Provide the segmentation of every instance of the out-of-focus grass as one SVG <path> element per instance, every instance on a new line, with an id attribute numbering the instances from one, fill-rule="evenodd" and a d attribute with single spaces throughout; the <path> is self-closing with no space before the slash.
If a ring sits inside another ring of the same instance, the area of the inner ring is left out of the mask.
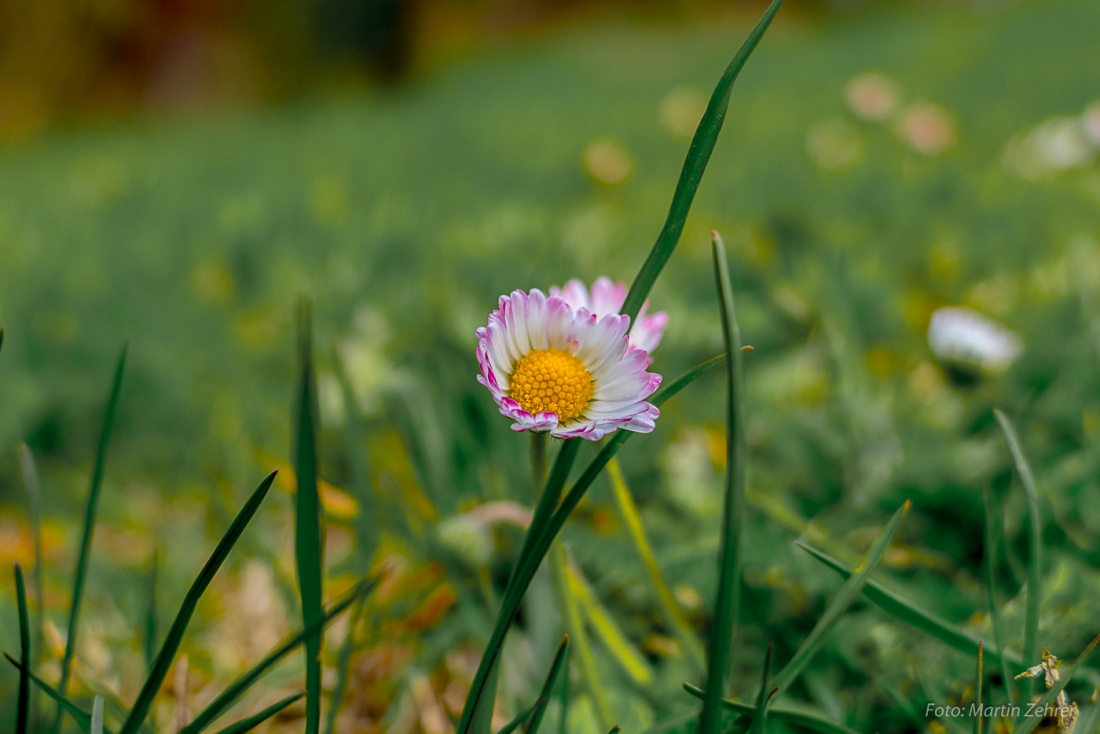
<path id="1" fill-rule="evenodd" d="M 397 548 L 465 594 L 402 655 L 428 670 L 487 625 L 484 611 L 519 537 L 501 529 L 488 539 L 499 552 L 479 570 L 436 527 L 484 500 L 513 499 L 525 476 L 523 451 L 474 381 L 473 335 L 500 293 L 602 274 L 628 279 L 658 231 L 698 108 L 744 30 L 690 25 L 666 28 L 623 25 L 502 45 L 399 89 L 353 98 L 308 100 L 276 111 L 68 132 L 2 154 L 0 165 L 0 321 L 6 329 L 0 368 L 0 448 L 27 439 L 41 465 L 48 616 L 61 625 L 75 549 L 64 533 L 79 517 L 66 503 L 86 486 L 105 377 L 124 336 L 131 342 L 125 398 L 120 402 L 85 613 L 102 620 L 86 633 L 126 645 L 148 602 L 136 579 L 163 542 L 160 590 L 174 600 L 187 585 L 187 541 L 226 524 L 239 500 L 205 488 L 238 486 L 290 445 L 294 299 L 305 291 L 316 303 L 323 478 L 344 489 L 352 486 L 358 450 L 369 457 L 372 517 L 336 520 L 329 561 L 333 575 L 353 573 Z M 1096 95 L 1090 59 L 1100 6 L 1059 0 L 967 10 L 874 11 L 821 25 L 796 17 L 781 19 L 746 71 L 678 252 L 650 297 L 673 321 L 653 368 L 669 376 L 721 350 L 709 270 L 709 230 L 726 234 L 746 356 L 750 510 L 765 517 L 747 550 L 742 638 L 760 642 L 737 657 L 733 683 L 754 694 L 767 638 L 781 666 L 813 626 L 833 582 L 790 548 L 795 533 L 847 559 L 866 546 L 885 514 L 909 497 L 915 507 L 887 560 L 894 592 L 990 641 L 982 584 L 983 484 L 989 483 L 1009 553 L 995 565 L 1005 646 L 1019 648 L 1024 627 L 1026 508 L 989 408 L 999 404 L 1017 421 L 1039 484 L 1047 567 L 1039 622 L 1042 645 L 1068 656 L 1091 640 L 1100 598 L 1097 492 L 1100 378 L 1096 370 L 1100 248 L 1095 216 L 1100 180 L 1095 156 L 1078 168 L 1027 179 L 1005 160 L 1010 141 L 1051 117 L 1077 115 Z M 716 382 L 702 382 L 670 404 L 646 448 L 636 441 L 620 457 L 665 574 L 697 625 L 713 591 L 721 405 Z M 973 660 L 933 646 L 867 606 L 842 618 L 833 643 L 801 677 L 799 693 L 856 730 L 893 722 L 846 712 L 889 710 L 888 688 L 911 690 L 921 678 L 944 690 L 973 678 Z M 599 595 L 661 666 L 649 695 L 622 694 L 640 723 L 685 703 L 678 685 L 689 669 L 675 659 L 604 493 L 597 487 L 565 534 Z M 967 391 L 953 386 L 931 358 L 924 335 L 932 309 L 947 304 L 972 306 L 1020 333 L 1026 353 L 1012 370 Z M 915 151 L 893 123 L 861 121 L 845 106 L 845 84 L 864 70 L 882 70 L 899 84 L 903 103 L 930 101 L 945 109 L 955 144 L 936 156 Z M 31 547 L 14 449 L 0 457 L 1 553 L 29 563 Z M 272 565 L 275 600 L 292 604 L 287 528 L 270 522 L 241 547 Z M 370 520 L 382 529 L 378 555 L 359 555 L 349 534 Z M 195 651 L 197 671 L 221 670 L 231 656 Z M 421 609 L 410 600 L 373 614 L 375 622 Z M 329 354 L 339 353 L 353 395 L 345 395 Z M 199 610 L 195 625 L 216 634 L 216 610 Z M 358 447 L 336 440 L 352 422 L 363 429 Z M 14 597 L 0 591 L 0 619 L 14 619 Z M 425 604 L 437 586 L 404 580 Z M 16 673 L 3 668 L 0 693 L 15 692 Z M 105 672 L 129 665 L 123 652 L 103 662 Z M 3 627 L 0 646 L 13 651 L 17 640 Z"/>

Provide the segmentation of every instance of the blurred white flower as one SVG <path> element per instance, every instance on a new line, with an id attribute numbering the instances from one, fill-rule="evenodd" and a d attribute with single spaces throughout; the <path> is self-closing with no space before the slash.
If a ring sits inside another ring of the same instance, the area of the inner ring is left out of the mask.
<path id="1" fill-rule="evenodd" d="M 1088 136 L 1087 121 L 1077 117 L 1057 117 L 1045 121 L 1034 128 L 1012 139 L 1006 148 L 1004 155 L 1006 164 L 1022 177 L 1036 179 L 1087 165 L 1094 152 Z M 1095 123 L 1100 129 L 1100 119 Z"/>
<path id="2" fill-rule="evenodd" d="M 899 85 L 891 78 L 880 72 L 864 72 L 852 78 L 847 84 L 844 91 L 845 100 L 851 112 L 857 117 L 868 121 L 879 122 L 887 120 L 895 114 L 899 106 L 901 96 Z"/>
<path id="3" fill-rule="evenodd" d="M 1023 343 L 1016 334 L 986 316 L 967 308 L 945 307 L 937 310 L 932 314 L 928 331 L 929 344 L 936 357 L 949 366 L 982 373 L 996 373 L 1004 371 L 1019 357 L 1023 350 Z"/>
<path id="4" fill-rule="evenodd" d="M 1096 148 L 1100 148 L 1100 99 L 1087 106 L 1082 114 L 1081 119 L 1081 126 L 1086 137 L 1091 144 Z"/>

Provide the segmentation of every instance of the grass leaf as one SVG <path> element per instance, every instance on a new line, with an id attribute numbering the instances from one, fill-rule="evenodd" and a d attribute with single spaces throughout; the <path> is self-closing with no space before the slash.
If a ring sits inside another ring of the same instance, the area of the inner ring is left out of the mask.
<path id="1" fill-rule="evenodd" d="M 983 644 L 979 642 L 977 661 L 976 675 L 974 687 L 974 702 L 976 706 L 977 715 L 974 718 L 973 730 L 975 734 L 981 734 L 984 727 L 984 717 L 982 713 L 983 707 L 983 683 L 984 679 L 983 666 Z"/>
<path id="2" fill-rule="evenodd" d="M 246 718 L 222 730 L 219 734 L 241 734 L 250 731 L 277 714 L 301 698 L 305 693 L 299 692 L 289 696 L 266 708 L 254 715 Z"/>
<path id="3" fill-rule="evenodd" d="M 41 662 L 43 649 L 42 640 L 42 631 L 44 627 L 43 588 L 42 537 L 41 489 L 34 457 L 29 447 L 25 443 L 19 445 L 17 450 L 20 468 L 29 501 L 34 559 L 34 566 L 32 574 L 36 598 L 34 634 L 32 644 L 37 656 L 36 661 Z M 37 701 L 37 688 L 33 698 Z M 38 708 L 32 704 L 32 710 Z"/>
<path id="4" fill-rule="evenodd" d="M 988 485 L 983 485 L 983 501 L 985 512 L 984 543 L 983 563 L 986 580 L 987 604 L 990 617 L 994 643 L 997 650 L 1003 649 L 1003 636 L 1001 632 L 1000 613 L 997 601 L 995 576 L 994 571 L 996 556 L 995 526 L 992 502 Z M 1015 701 L 1015 683 L 1004 656 L 999 656 L 1004 688 L 1009 702 Z"/>
<path id="5" fill-rule="evenodd" d="M 1032 711 L 1042 712 L 1051 708 L 1059 694 L 1066 686 L 1076 671 L 1086 661 L 1100 641 L 1100 636 L 1096 636 L 1074 662 L 1046 692 L 1033 707 Z M 1025 715 L 1013 734 L 1030 734 L 1041 722 L 1043 717 L 1036 715 Z"/>
<path id="6" fill-rule="evenodd" d="M 159 556 L 159 549 L 154 549 L 152 561 L 148 576 L 148 602 L 145 612 L 144 637 L 144 651 L 147 668 L 152 668 L 156 653 L 157 627 L 157 616 L 156 593 L 158 576 Z"/>
<path id="7" fill-rule="evenodd" d="M 107 452 L 119 399 L 127 354 L 127 346 L 123 345 L 114 374 L 111 391 L 107 403 L 91 479 L 75 573 L 73 590 L 68 620 L 66 645 L 61 670 L 58 692 L 63 696 L 67 689 L 77 642 L 79 617 L 95 525 L 98 505 Z M 60 724 L 60 708 L 52 728 L 55 732 Z"/>
<path id="8" fill-rule="evenodd" d="M 93 708 L 90 723 L 90 734 L 104 734 L 104 700 L 102 696 L 96 695 L 93 701 Z"/>
<path id="9" fill-rule="evenodd" d="M 26 671 L 29 678 L 34 684 L 58 704 L 59 710 L 69 713 L 83 729 L 90 729 L 91 715 L 61 694 L 57 690 L 30 671 L 28 667 L 8 654 L 4 653 L 5 658 L 22 673 Z"/>
<path id="10" fill-rule="evenodd" d="M 833 627 L 847 608 L 859 595 L 861 590 L 872 572 L 882 559 L 902 520 L 911 506 L 911 502 L 907 500 L 896 512 L 883 531 L 871 546 L 866 555 L 860 569 L 849 577 L 831 599 L 818 622 L 789 662 L 777 675 L 772 685 L 782 692 L 787 690 L 824 641 L 826 635 Z"/>
<path id="11" fill-rule="evenodd" d="M 1023 657 L 1025 661 L 1039 660 L 1040 650 L 1038 634 L 1042 584 L 1042 525 L 1035 482 L 1029 463 L 1023 453 L 1015 427 L 1009 418 L 1000 409 L 994 409 L 994 413 L 1006 440 L 1027 499 L 1029 526 L 1029 552 L 1027 565 L 1028 579 L 1025 614 Z M 1030 700 L 1034 681 L 1029 679 L 1022 684 L 1022 700 Z"/>
<path id="12" fill-rule="evenodd" d="M 18 611 L 20 647 L 20 658 L 24 664 L 19 667 L 19 683 L 17 703 L 16 726 L 15 730 L 16 734 L 26 734 L 28 730 L 30 710 L 30 671 L 31 651 L 25 583 L 21 567 L 17 562 L 14 567 Z"/>
<path id="13" fill-rule="evenodd" d="M 727 425 L 726 453 L 727 465 L 719 555 L 719 572 L 713 617 L 712 636 L 708 648 L 706 691 L 699 726 L 701 734 L 717 734 L 721 717 L 720 705 L 730 665 L 732 640 L 739 613 L 741 585 L 741 546 L 743 539 L 746 513 L 745 484 L 746 447 L 744 434 L 745 414 L 740 333 L 734 308 L 732 288 L 724 245 L 717 232 L 712 232 L 712 240 L 714 264 L 726 352 L 729 357 L 726 363 Z"/>
<path id="14" fill-rule="evenodd" d="M 316 631 L 312 628 L 305 628 L 290 637 L 273 650 L 260 662 L 240 676 L 211 702 L 206 708 L 194 717 L 190 723 L 181 730 L 179 734 L 195 734 L 203 730 L 229 708 L 258 680 L 272 667 L 300 646 L 308 635 Z M 360 582 L 340 599 L 326 610 L 318 627 L 326 625 L 376 587 L 376 582 L 368 579 Z"/>
<path id="15" fill-rule="evenodd" d="M 728 108 L 732 86 L 782 4 L 782 0 L 773 0 L 731 61 L 714 89 L 706 110 L 701 119 L 689 147 L 665 223 L 643 265 L 632 283 L 621 312 L 634 320 L 657 278 L 667 263 L 680 239 L 693 200 L 722 128 Z"/>
<path id="16" fill-rule="evenodd" d="M 856 731 L 831 721 L 817 714 L 813 713 L 779 707 L 770 707 L 767 714 L 773 719 L 808 729 L 823 734 L 859 734 Z M 747 715 L 753 715 L 758 711 L 756 706 L 726 699 L 721 702 L 725 709 Z M 688 683 L 684 683 L 683 687 L 685 691 L 699 699 L 703 699 L 705 695 L 704 690 Z M 664 730 L 653 729 L 646 733 Z"/>
<path id="17" fill-rule="evenodd" d="M 556 653 L 529 720 L 524 729 L 524 734 L 536 734 L 540 727 L 553 688 L 561 674 L 568 671 L 568 658 L 569 638 L 563 635 L 563 639 Z M 564 707 L 561 714 L 564 720 L 565 714 Z"/>
<path id="18" fill-rule="evenodd" d="M 363 606 L 364 597 L 360 596 L 356 600 L 348 622 L 348 630 L 338 652 L 337 667 L 337 678 L 333 691 L 330 696 L 325 730 L 327 734 L 336 734 L 336 721 L 339 711 L 347 692 L 351 661 L 355 646 L 355 630 L 358 619 Z"/>
<path id="19" fill-rule="evenodd" d="M 321 668 L 321 652 L 323 641 L 323 625 L 315 625 L 322 617 L 323 543 L 321 510 L 317 482 L 318 477 L 317 442 L 318 409 L 313 361 L 309 302 L 303 299 L 299 308 L 299 377 L 296 406 L 296 430 L 293 451 L 297 489 L 296 494 L 295 532 L 296 564 L 302 611 L 303 627 L 316 630 L 305 639 L 306 687 L 306 709 L 305 734 L 318 734 L 320 727 L 320 712 L 322 691 Z"/>
<path id="20" fill-rule="evenodd" d="M 766 734 L 766 721 L 768 704 L 772 695 L 775 693 L 775 689 L 770 689 L 768 685 L 772 657 L 775 645 L 770 641 L 767 646 L 764 665 L 761 680 L 761 685 L 755 703 L 756 712 L 754 713 L 751 734 Z"/>
<path id="21" fill-rule="evenodd" d="M 263 501 L 275 478 L 277 471 L 273 471 L 259 484 L 220 541 L 189 589 L 143 686 L 121 729 L 121 734 L 137 734 L 145 720 L 155 697 L 169 670 L 198 602 Z"/>

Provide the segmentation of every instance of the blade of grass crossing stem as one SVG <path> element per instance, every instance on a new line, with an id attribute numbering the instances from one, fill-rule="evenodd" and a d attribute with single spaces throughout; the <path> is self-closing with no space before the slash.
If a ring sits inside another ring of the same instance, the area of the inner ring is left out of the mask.
<path id="1" fill-rule="evenodd" d="M 137 734 L 149 712 L 154 699 L 166 676 L 199 600 L 267 495 L 277 473 L 273 471 L 259 484 L 220 541 L 189 589 L 159 651 L 143 686 L 121 729 L 121 734 Z"/>
<path id="2" fill-rule="evenodd" d="M 30 706 L 30 671 L 31 651 L 25 583 L 21 567 L 18 563 L 14 565 L 14 571 L 18 610 L 21 665 L 20 669 L 15 732 L 19 734 L 27 734 L 29 724 Z"/>
<path id="3" fill-rule="evenodd" d="M 28 497 L 30 511 L 34 560 L 34 566 L 32 574 L 36 599 L 34 633 L 32 637 L 32 644 L 37 656 L 36 661 L 41 662 L 43 649 L 42 637 L 44 610 L 42 601 L 43 593 L 43 576 L 41 518 L 41 497 L 40 484 L 33 454 L 25 443 L 19 446 L 17 450 L 21 472 Z M 37 689 L 32 697 L 32 704 L 37 700 Z M 33 705 L 31 710 L 36 710 L 37 706 Z"/>
<path id="4" fill-rule="evenodd" d="M 221 693 L 202 711 L 195 716 L 190 723 L 180 730 L 180 734 L 196 734 L 204 729 L 227 710 L 258 680 L 272 667 L 303 644 L 306 637 L 316 631 L 314 627 L 302 630 L 290 637 L 269 653 L 264 659 L 240 676 Z M 326 625 L 375 588 L 376 584 L 373 580 L 364 580 L 328 608 L 321 623 L 318 627 Z"/>
<path id="5" fill-rule="evenodd" d="M 159 556 L 159 549 L 154 549 L 151 565 L 148 576 L 148 603 L 145 611 L 144 638 L 144 651 L 147 668 L 151 668 L 155 659 L 156 651 L 157 627 L 157 614 L 156 593 L 158 576 Z"/>
<path id="6" fill-rule="evenodd" d="M 68 712 L 80 726 L 83 731 L 90 727 L 90 714 L 62 695 L 54 688 L 28 670 L 28 675 L 31 681 L 57 703 L 61 712 Z M 5 652 L 5 658 L 22 673 L 28 668 Z"/>
<path id="7" fill-rule="evenodd" d="M 974 700 L 976 711 L 973 727 L 974 734 L 982 734 L 984 726 L 983 703 L 983 682 L 984 678 L 983 667 L 983 644 L 979 641 L 976 675 L 974 686 Z"/>
<path id="8" fill-rule="evenodd" d="M 869 581 L 862 590 L 863 596 L 891 616 L 922 631 L 952 648 L 968 656 L 975 655 L 979 642 L 946 622 L 919 608 L 873 581 Z M 797 541 L 797 546 L 845 578 L 849 578 L 854 572 L 824 552 Z M 985 648 L 984 654 L 985 658 L 996 658 L 1017 667 L 1023 666 L 1022 657 L 1012 652 Z"/>
<path id="9" fill-rule="evenodd" d="M 774 648 L 773 643 L 769 642 L 767 646 L 761 682 L 761 686 L 756 699 L 751 734 L 766 734 L 766 725 L 767 709 L 771 696 L 775 693 L 775 689 L 769 689 L 768 685 L 772 656 Z"/>
<path id="10" fill-rule="evenodd" d="M 287 697 L 253 715 L 242 720 L 220 731 L 220 734 L 241 734 L 252 730 L 277 714 L 304 696 L 305 692 L 298 692 Z"/>
<path id="11" fill-rule="evenodd" d="M 90 484 L 82 535 L 79 549 L 67 629 L 67 638 L 58 690 L 62 696 L 66 692 L 77 642 L 79 616 L 96 520 L 96 516 L 105 465 L 107 451 L 115 418 L 127 356 L 127 346 L 124 345 L 117 362 L 110 394 L 107 403 Z M 60 722 L 60 708 L 51 729 L 56 732 Z"/>
<path id="12" fill-rule="evenodd" d="M 98 695 L 94 698 L 90 724 L 90 734 L 104 734 L 104 698 Z"/>
<path id="13" fill-rule="evenodd" d="M 1023 453 L 1014 424 L 1001 410 L 994 409 L 994 414 L 1004 435 L 1026 496 L 1029 520 L 1028 584 L 1026 601 L 1024 639 L 1022 655 L 1025 661 L 1040 660 L 1040 650 L 1038 634 L 1042 576 L 1042 529 L 1037 492 L 1031 468 Z M 1029 679 L 1023 682 L 1021 689 L 1022 700 L 1030 701 L 1034 681 Z"/>
<path id="14" fill-rule="evenodd" d="M 495 668 L 507 629 L 529 584 L 554 538 L 569 515 L 602 470 L 626 441 L 635 434 L 631 432 L 617 431 L 609 440 L 562 499 L 556 510 L 547 500 L 552 491 L 559 497 L 578 447 L 575 441 L 564 442 L 525 539 L 524 545 L 503 598 L 495 626 L 484 652 L 466 701 L 457 731 L 464 734 L 474 731 L 472 724 L 474 710 L 479 707 L 489 688 L 488 682 L 489 671 Z M 649 401 L 655 405 L 660 406 L 710 369 L 725 362 L 727 356 L 719 355 L 698 365 L 656 393 Z M 545 523 L 540 518 L 547 514 L 551 515 Z M 568 450 L 573 456 L 564 456 Z M 564 466 L 559 472 L 559 462 Z"/>
<path id="15" fill-rule="evenodd" d="M 325 729 L 326 734 L 335 734 L 337 717 L 347 691 L 350 671 L 351 660 L 355 645 L 355 628 L 363 606 L 363 597 L 359 597 L 356 601 L 348 622 L 348 630 L 338 652 L 337 667 L 337 679 L 332 693 L 330 697 Z"/>
<path id="16" fill-rule="evenodd" d="M 570 700 L 570 687 L 568 669 L 568 652 L 565 661 L 563 662 L 565 674 L 561 676 L 561 684 L 558 692 L 559 708 L 559 719 L 558 734 L 567 734 L 569 704 Z"/>
<path id="17" fill-rule="evenodd" d="M 1070 668 L 1061 675 L 1058 681 L 1053 684 L 1031 710 L 1041 712 L 1050 709 L 1054 704 L 1058 694 L 1062 692 L 1076 671 L 1086 661 L 1100 641 L 1100 636 L 1097 636 L 1078 657 Z M 1042 722 L 1043 717 L 1035 715 L 1024 716 L 1014 733 L 1015 734 L 1030 734 Z"/>
<path id="18" fill-rule="evenodd" d="M 297 486 L 296 499 L 296 562 L 304 628 L 312 628 L 323 616 L 322 608 L 323 546 L 322 522 L 317 482 L 318 472 L 316 431 L 318 412 L 313 360 L 309 302 L 303 299 L 299 308 L 299 378 L 296 407 L 296 432 L 293 450 Z M 321 671 L 322 627 L 316 627 L 316 631 L 305 639 L 306 702 L 305 734 L 318 734 L 320 727 L 320 712 L 322 689 Z"/>
<path id="19" fill-rule="evenodd" d="M 741 577 L 741 547 L 746 509 L 745 494 L 745 469 L 746 455 L 744 433 L 745 418 L 740 336 L 734 309 L 732 289 L 724 245 L 717 232 L 712 232 L 714 263 L 726 352 L 729 357 L 726 363 L 727 391 L 727 472 L 720 540 L 718 582 L 713 616 L 712 635 L 708 648 L 706 691 L 699 726 L 700 734 L 717 734 L 721 721 L 720 704 L 729 670 L 733 635 L 739 612 Z"/>
<path id="20" fill-rule="evenodd" d="M 856 731 L 831 721 L 817 714 L 771 706 L 768 710 L 769 718 L 795 725 L 824 734 L 858 734 Z M 757 710 L 756 706 L 723 698 L 722 705 L 726 710 L 732 711 L 745 715 L 754 715 Z M 704 690 L 688 683 L 683 683 L 683 689 L 696 698 L 702 699 L 705 695 Z"/>
<path id="21" fill-rule="evenodd" d="M 568 670 L 569 648 L 569 637 L 565 635 L 556 653 L 531 715 L 524 729 L 524 734 L 536 734 L 540 727 L 554 687 L 562 672 Z M 564 717 L 566 709 L 562 708 L 562 716 Z"/>
<path id="22" fill-rule="evenodd" d="M 681 236 L 692 203 L 724 122 L 729 103 L 732 86 L 782 4 L 782 0 L 773 0 L 727 67 L 716 86 L 691 142 L 672 200 L 665 223 L 644 263 L 632 284 L 621 312 L 634 320 L 657 278 L 667 263 Z"/>
<path id="23" fill-rule="evenodd" d="M 984 543 L 983 563 L 986 580 L 987 604 L 990 617 L 994 644 L 997 650 L 1003 650 L 1003 637 L 1001 633 L 1000 612 L 997 598 L 995 576 L 994 572 L 996 557 L 995 523 L 990 489 L 988 485 L 983 485 L 983 501 L 985 512 Z M 1015 682 L 1004 656 L 999 656 L 1004 688 L 1010 705 L 1015 699 Z"/>
<path id="24" fill-rule="evenodd" d="M 892 518 L 883 531 L 869 549 L 860 569 L 849 577 L 831 599 L 818 622 L 789 662 L 776 676 L 773 682 L 773 687 L 786 691 L 822 645 L 827 635 L 859 594 L 870 575 L 884 556 L 905 515 L 911 507 L 911 502 L 906 500 Z"/>

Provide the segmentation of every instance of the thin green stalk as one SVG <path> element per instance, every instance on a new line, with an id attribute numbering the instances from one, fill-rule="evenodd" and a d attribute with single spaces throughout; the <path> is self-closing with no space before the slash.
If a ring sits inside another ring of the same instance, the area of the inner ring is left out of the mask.
<path id="1" fill-rule="evenodd" d="M 28 497 L 30 510 L 34 559 L 34 567 L 32 573 L 36 600 L 34 633 L 32 637 L 33 648 L 36 652 L 36 662 L 41 663 L 43 654 L 42 631 L 44 627 L 43 582 L 42 542 L 41 525 L 42 520 L 40 483 L 33 454 L 25 443 L 19 445 L 17 450 L 21 472 Z M 37 711 L 39 692 L 37 687 L 32 695 L 32 711 Z"/>
<path id="2" fill-rule="evenodd" d="M 127 348 L 124 344 L 117 362 L 110 394 L 107 403 L 89 489 L 88 499 L 74 580 L 73 592 L 68 620 L 66 645 L 61 670 L 58 692 L 64 697 L 70 679 L 73 659 L 76 649 L 79 617 L 95 525 L 99 498 L 105 466 L 106 456 L 114 422 L 126 362 Z M 56 733 L 60 725 L 61 711 L 59 706 L 51 730 Z"/>
<path id="3" fill-rule="evenodd" d="M 984 557 L 984 570 L 986 578 L 987 604 L 990 616 L 994 644 L 997 650 L 1003 650 L 1003 637 L 1001 633 L 1000 615 L 996 592 L 995 571 L 996 551 L 994 515 L 989 485 L 983 485 L 983 502 L 985 510 Z M 1009 704 L 1015 700 L 1015 683 L 1004 655 L 999 657 L 1003 682 Z"/>
<path id="4" fill-rule="evenodd" d="M 90 725 L 91 715 L 82 709 L 32 672 L 29 671 L 29 666 L 20 661 L 15 660 L 10 654 L 4 653 L 5 659 L 19 670 L 21 675 L 25 671 L 32 682 L 56 702 L 63 713 L 68 712 L 77 722 L 82 729 L 88 729 Z"/>
<path id="5" fill-rule="evenodd" d="M 330 697 L 325 729 L 326 734 L 335 734 L 337 717 L 346 695 L 350 676 L 350 665 L 355 646 L 355 631 L 358 618 L 364 605 L 364 598 L 359 596 L 350 615 L 348 629 L 338 654 L 337 665 L 337 679 L 332 693 Z"/>
<path id="6" fill-rule="evenodd" d="M 30 671 L 31 651 L 25 583 L 20 565 L 16 562 L 14 570 L 17 598 L 19 625 L 20 651 L 22 665 L 20 669 L 17 703 L 16 726 L 15 730 L 16 734 L 27 734 L 29 722 L 30 704 Z"/>
<path id="7" fill-rule="evenodd" d="M 284 698 L 254 715 L 246 718 L 220 731 L 219 734 L 243 734 L 254 729 L 286 708 L 304 696 L 305 692 L 299 692 Z"/>
<path id="8" fill-rule="evenodd" d="M 98 695 L 94 697 L 90 726 L 90 734 L 104 734 L 104 698 Z"/>
<path id="9" fill-rule="evenodd" d="M 854 730 L 831 721 L 815 713 L 783 708 L 777 706 L 768 708 L 768 714 L 770 718 L 824 734 L 859 734 Z M 743 715 L 753 715 L 758 710 L 756 706 L 733 700 L 723 699 L 721 703 L 726 710 L 733 711 Z M 683 689 L 698 699 L 704 698 L 705 693 L 702 689 L 688 683 L 683 683 Z M 648 731 L 644 734 L 653 734 L 658 731 L 664 730 L 655 728 Z"/>
<path id="10" fill-rule="evenodd" d="M 729 672 L 734 629 L 738 620 L 741 586 L 741 545 L 743 541 L 746 510 L 745 489 L 746 448 L 744 435 L 745 415 L 741 341 L 733 301 L 733 296 L 724 244 L 717 232 L 712 232 L 714 263 L 726 351 L 730 358 L 726 361 L 727 392 L 727 468 L 719 556 L 719 573 L 713 618 L 713 631 L 708 650 L 706 690 L 699 726 L 700 734 L 715 734 L 719 731 L 721 716 L 720 704 Z"/>
<path id="11" fill-rule="evenodd" d="M 756 699 L 751 734 L 766 734 L 766 721 L 768 710 L 768 704 L 777 689 L 773 688 L 769 689 L 768 683 L 770 675 L 771 662 L 774 649 L 774 644 L 770 641 L 767 646 L 760 688 Z"/>
<path id="12" fill-rule="evenodd" d="M 159 549 L 154 548 L 152 559 L 147 581 L 148 589 L 148 604 L 145 611 L 144 640 L 144 648 L 145 660 L 147 668 L 152 668 L 156 653 L 156 644 L 158 633 L 157 610 L 157 587 L 159 563 Z"/>
<path id="13" fill-rule="evenodd" d="M 974 718 L 973 730 L 975 734 L 982 734 L 984 727 L 983 702 L 983 684 L 984 680 L 983 667 L 983 644 L 979 641 L 976 675 L 974 687 L 974 702 L 976 705 L 977 714 Z"/>
<path id="14" fill-rule="evenodd" d="M 616 510 L 648 575 L 650 583 L 656 594 L 659 609 L 665 621 L 676 638 L 693 669 L 700 674 L 705 670 L 705 654 L 702 647 L 665 580 L 645 532 L 638 509 L 626 484 L 617 460 L 613 458 L 608 465 L 608 469 Z"/>
<path id="15" fill-rule="evenodd" d="M 568 680 L 568 668 L 569 636 L 565 635 L 557 651 L 536 703 L 533 711 L 524 728 L 524 734 L 536 734 L 540 726 L 554 686 L 559 677 L 563 675 Z M 564 718 L 564 709 L 563 705 L 562 714 Z"/>
<path id="16" fill-rule="evenodd" d="M 1026 601 L 1023 657 L 1027 662 L 1040 659 L 1039 632 L 1039 620 L 1042 585 L 1042 526 L 1037 492 L 1031 468 L 1022 450 L 1015 427 L 1009 418 L 1000 409 L 994 409 L 994 414 L 1000 426 L 1012 456 L 1027 499 L 1029 530 L 1028 584 Z M 1022 701 L 1030 700 L 1033 690 L 1033 681 L 1029 679 L 1022 684 Z"/>

